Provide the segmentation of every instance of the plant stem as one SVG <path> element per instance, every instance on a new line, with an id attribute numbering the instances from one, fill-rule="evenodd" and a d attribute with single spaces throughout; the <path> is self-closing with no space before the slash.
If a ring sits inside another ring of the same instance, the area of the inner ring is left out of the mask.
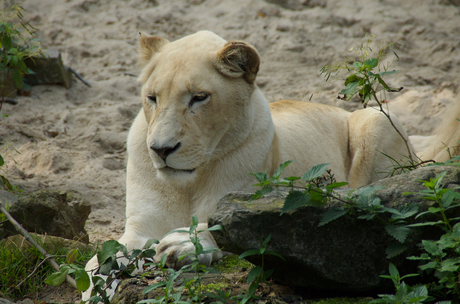
<path id="1" fill-rule="evenodd" d="M 382 104 L 378 99 L 376 95 L 376 93 L 374 89 L 372 89 L 373 96 L 377 103 L 378 103 L 380 110 L 388 119 L 390 123 L 395 130 L 403 140 L 405 144 L 406 148 L 408 152 L 408 155 L 410 159 L 412 164 L 414 164 L 414 159 L 413 161 L 411 150 L 409 146 L 408 140 L 406 139 L 395 125 L 392 120 L 390 116 L 390 114 L 385 111 L 384 110 Z"/>
<path id="2" fill-rule="evenodd" d="M 34 247 L 36 247 L 39 252 L 43 254 L 48 261 L 51 266 L 57 271 L 59 272 L 60 271 L 60 267 L 49 253 L 35 241 L 32 237 L 11 215 L 4 207 L 0 202 L 0 210 L 13 225 L 19 233 L 25 237 Z M 73 278 L 68 275 L 67 274 L 66 280 L 71 286 L 78 290 L 76 283 L 76 282 Z"/>

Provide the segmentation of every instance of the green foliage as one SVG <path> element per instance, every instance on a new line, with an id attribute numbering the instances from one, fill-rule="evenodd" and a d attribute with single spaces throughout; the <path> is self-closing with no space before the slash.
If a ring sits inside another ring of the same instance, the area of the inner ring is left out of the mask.
<path id="1" fill-rule="evenodd" d="M 340 93 L 344 95 L 338 98 L 345 100 L 350 100 L 353 96 L 357 95 L 365 107 L 369 101 L 373 98 L 376 102 L 380 104 L 380 102 L 376 95 L 376 93 L 382 90 L 389 92 L 398 92 L 402 90 L 402 87 L 398 88 L 390 87 L 383 79 L 384 76 L 399 73 L 395 70 L 389 71 L 390 63 L 386 66 L 382 65 L 383 60 L 387 54 L 387 50 L 392 51 L 395 57 L 398 58 L 397 54 L 392 49 L 392 43 L 381 48 L 375 56 L 369 58 L 371 49 L 370 45 L 374 37 L 369 37 L 365 44 L 361 44 L 356 51 L 350 50 L 358 54 L 359 58 L 355 59 L 349 58 L 345 61 L 337 64 L 324 66 L 320 71 L 321 74 L 325 74 L 326 82 L 333 76 L 337 76 L 342 70 L 351 75 L 346 76 L 344 83 L 345 87 Z"/>
<path id="2" fill-rule="evenodd" d="M 399 59 L 398 55 L 392 50 L 393 43 L 388 44 L 380 48 L 377 54 L 371 55 L 372 49 L 369 47 L 375 37 L 368 37 L 366 42 L 361 44 L 356 50 L 350 49 L 356 54 L 358 54 L 358 58 L 348 58 L 343 62 L 325 66 L 320 70 L 320 74 L 324 74 L 327 82 L 333 78 L 344 77 L 344 82 L 345 88 L 339 93 L 344 96 L 338 96 L 339 99 L 345 100 L 349 100 L 357 95 L 365 109 L 371 100 L 374 100 L 377 104 L 381 113 L 387 118 L 393 128 L 399 135 L 406 145 L 407 154 L 401 162 L 384 153 L 393 163 L 393 168 L 389 175 L 391 176 L 396 172 L 403 172 L 414 169 L 425 163 L 413 159 L 409 143 L 400 130 L 395 125 L 390 115 L 383 107 L 384 100 L 380 100 L 376 93 L 382 92 L 400 92 L 403 88 L 390 87 L 382 77 L 397 73 L 399 71 L 389 69 L 395 59 Z M 394 60 L 385 65 L 384 60 L 390 50 L 394 55 Z M 345 70 L 345 75 L 338 75 Z"/>
<path id="3" fill-rule="evenodd" d="M 460 295 L 460 284 L 459 280 L 460 274 L 460 222 L 460 218 L 449 218 L 445 211 L 460 207 L 460 194 L 452 189 L 446 189 L 442 188 L 442 180 L 445 175 L 445 171 L 429 181 L 421 181 L 427 188 L 415 194 L 434 202 L 432 206 L 427 211 L 417 214 L 416 219 L 425 215 L 437 216 L 439 219 L 436 221 L 423 222 L 411 225 L 411 227 L 428 226 L 437 226 L 443 229 L 445 232 L 438 241 L 423 240 L 421 245 L 424 252 L 418 257 L 414 256 L 407 258 L 413 260 L 419 260 L 423 263 L 418 267 L 423 271 L 429 272 L 433 271 L 438 280 L 437 284 L 432 284 L 432 288 L 438 293 L 445 297 L 454 295 L 458 298 Z"/>
<path id="4" fill-rule="evenodd" d="M 6 239 L 0 241 L 0 294 L 6 294 L 14 300 L 26 297 L 35 297 L 36 294 L 43 290 L 45 286 L 43 278 L 51 275 L 54 270 L 49 264 L 45 262 L 41 253 L 27 242 L 18 237 L 18 242 L 12 242 Z M 76 265 L 83 265 L 94 253 L 93 249 L 88 249 L 81 251 L 79 249 L 69 250 L 59 245 L 49 242 L 46 243 L 40 238 L 33 236 L 39 244 L 54 255 L 54 259 L 59 263 L 64 261 L 67 256 L 73 256 L 73 263 Z M 74 256 L 77 251 L 79 256 Z"/>
<path id="5" fill-rule="evenodd" d="M 292 161 L 283 162 L 271 177 L 266 173 L 257 173 L 253 174 L 259 182 L 253 186 L 262 187 L 252 196 L 250 201 L 257 199 L 281 187 L 285 187 L 289 188 L 289 193 L 285 201 L 281 214 L 305 206 L 323 206 L 327 201 L 328 197 L 334 197 L 334 189 L 347 185 L 345 182 L 341 183 L 335 182 L 335 178 L 327 168 L 328 164 L 323 164 L 317 165 L 308 170 L 302 177 L 294 177 L 280 178 L 283 171 Z M 297 186 L 302 182 L 306 184 L 303 186 Z"/>
<path id="6" fill-rule="evenodd" d="M 7 70 L 7 82 L 1 90 L 2 104 L 6 93 L 7 83 L 12 80 L 17 88 L 21 88 L 23 85 L 23 75 L 33 73 L 25 64 L 24 60 L 33 56 L 42 55 L 38 40 L 31 40 L 30 43 L 26 43 L 26 37 L 23 35 L 21 30 L 25 30 L 30 36 L 34 36 L 34 28 L 28 23 L 22 23 L 22 12 L 23 8 L 19 4 L 15 4 L 3 12 L 2 16 L 0 20 L 0 71 Z"/>
<path id="7" fill-rule="evenodd" d="M 246 269 L 250 269 L 254 267 L 255 266 L 251 263 L 243 259 L 244 260 L 238 259 L 239 258 L 235 255 L 227 255 L 229 256 L 225 256 L 219 261 L 214 265 L 214 268 L 221 273 L 232 273 L 241 271 Z"/>
<path id="8" fill-rule="evenodd" d="M 310 203 L 312 196 L 323 204 L 328 198 L 336 199 L 344 204 L 329 208 L 324 214 L 319 226 L 325 225 L 347 214 L 357 216 L 358 219 L 369 220 L 377 219 L 384 224 L 386 232 L 396 240 L 386 248 L 387 258 L 395 257 L 407 249 L 405 243 L 414 227 L 437 226 L 446 232 L 438 241 L 423 240 L 421 246 L 425 252 L 418 257 L 410 257 L 409 259 L 422 261 L 421 270 L 429 272 L 433 271 L 438 279 L 437 283 L 433 282 L 428 285 L 432 291 L 441 297 L 446 298 L 453 295 L 460 298 L 460 217 L 451 218 L 447 216 L 447 211 L 460 207 L 460 193 L 454 191 L 460 187 L 444 189 L 442 181 L 447 172 L 442 173 L 428 181 L 421 181 L 426 188 L 416 193 L 404 193 L 405 195 L 414 194 L 422 198 L 434 202 L 426 211 L 420 212 L 417 205 L 408 204 L 392 208 L 382 205 L 380 200 L 375 194 L 379 187 L 369 186 L 350 191 L 345 197 L 339 197 L 333 190 L 337 185 L 341 186 L 346 184 L 334 182 L 325 186 L 313 181 L 326 172 L 326 164 L 315 166 L 301 177 L 291 177 L 279 179 L 280 174 L 290 162 L 282 163 L 276 177 L 271 177 L 266 174 L 253 174 L 257 177 L 262 177 L 256 186 L 271 187 L 287 186 L 291 189 L 286 198 L 282 213 L 304 206 L 316 206 Z M 426 286 L 412 288 L 400 280 L 413 275 L 408 275 L 400 278 L 396 268 L 391 263 L 390 268 L 390 276 L 386 276 L 394 281 L 397 291 L 395 295 L 382 295 L 376 303 L 416 303 L 427 300 Z M 307 186 L 301 187 L 303 191 L 292 190 L 299 187 L 290 181 L 306 180 Z M 429 221 L 420 221 L 427 215 L 431 216 Z M 246 252 L 246 254 L 257 254 L 257 250 Z M 253 196 L 254 199 L 260 197 L 260 193 Z"/>
<path id="9" fill-rule="evenodd" d="M 34 29 L 30 24 L 22 22 L 22 12 L 23 8 L 17 3 L 5 10 L 1 11 L 0 18 L 0 73 L 6 70 L 6 80 L 0 83 L 0 112 L 8 92 L 8 84 L 12 81 L 19 90 L 23 85 L 23 75 L 33 73 L 26 65 L 24 60 L 32 56 L 43 55 L 40 49 L 38 41 L 32 39 L 29 43 L 25 43 L 26 39 L 20 30 L 26 30 L 29 35 L 33 36 Z M 9 181 L 4 175 L 0 174 L 0 185 L 5 189 L 14 193 L 14 188 Z M 3 171 L 2 167 L 6 164 L 0 153 L 0 171 Z"/>
<path id="10" fill-rule="evenodd" d="M 418 274 L 410 274 L 400 277 L 399 271 L 397 269 L 394 264 L 390 263 L 389 266 L 389 271 L 390 275 L 381 275 L 382 278 L 387 278 L 392 280 L 396 289 L 396 293 L 394 295 L 390 294 L 379 294 L 380 299 L 372 300 L 374 301 L 369 302 L 373 304 L 379 303 L 398 304 L 413 303 L 415 304 L 424 302 L 429 300 L 428 291 L 425 285 L 418 286 L 412 287 L 408 285 L 402 280 L 409 277 L 418 276 Z"/>

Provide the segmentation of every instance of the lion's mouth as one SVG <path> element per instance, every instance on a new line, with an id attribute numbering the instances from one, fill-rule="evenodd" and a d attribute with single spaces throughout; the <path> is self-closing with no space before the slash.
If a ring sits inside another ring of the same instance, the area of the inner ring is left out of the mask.
<path id="1" fill-rule="evenodd" d="M 159 170 L 162 170 L 170 172 L 182 172 L 191 174 L 192 173 L 196 170 L 194 169 L 177 169 L 167 166 L 164 167 Z"/>

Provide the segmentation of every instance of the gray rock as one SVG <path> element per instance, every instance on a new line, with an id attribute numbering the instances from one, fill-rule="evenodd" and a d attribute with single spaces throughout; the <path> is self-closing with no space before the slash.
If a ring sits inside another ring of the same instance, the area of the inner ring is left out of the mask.
<path id="1" fill-rule="evenodd" d="M 355 216 L 346 215 L 321 227 L 318 225 L 327 209 L 340 203 L 334 201 L 322 208 L 304 207 L 279 215 L 285 198 L 275 195 L 266 197 L 247 204 L 251 194 L 243 193 L 230 193 L 220 201 L 217 212 L 209 219 L 209 225 L 221 224 L 224 230 L 212 232 L 218 244 L 224 250 L 239 254 L 249 249 L 259 248 L 263 241 L 268 235 L 272 236 L 267 250 L 272 250 L 282 255 L 286 262 L 272 255 L 265 256 L 265 269 L 274 269 L 273 278 L 281 283 L 313 291 L 324 291 L 331 295 L 347 292 L 380 292 L 394 289 L 390 280 L 379 278 L 383 274 L 387 274 L 389 262 L 395 263 L 401 274 L 416 273 L 418 262 L 407 260 L 406 256 L 419 254 L 416 244 L 422 239 L 432 239 L 441 235 L 442 231 L 435 227 L 413 229 L 414 233 L 410 235 L 409 249 L 402 254 L 389 260 L 386 256 L 385 249 L 394 239 L 388 235 L 380 221 L 376 220 L 368 221 L 359 219 Z M 381 180 L 372 185 L 386 187 L 375 193 L 387 207 L 409 203 L 419 204 L 421 210 L 425 209 L 431 204 L 413 195 L 402 196 L 403 192 L 413 192 L 425 188 L 418 180 L 428 180 L 443 171 L 448 172 L 442 181 L 446 187 L 458 186 L 460 182 L 460 174 L 455 166 L 434 166 L 418 169 L 408 173 Z M 260 256 L 247 258 L 252 263 L 261 264 Z"/>
<path id="2" fill-rule="evenodd" d="M 278 5 L 284 8 L 292 10 L 302 10 L 308 8 L 312 8 L 317 6 L 322 7 L 326 7 L 328 1 L 324 0 L 265 0 L 266 2 Z"/>
<path id="3" fill-rule="evenodd" d="M 22 197 L 10 208 L 9 212 L 27 231 L 32 232 L 51 235 L 69 239 L 76 239 L 85 243 L 89 243 L 89 238 L 84 228 L 85 223 L 91 210 L 91 205 L 76 192 L 65 192 L 41 190 Z M 5 238 L 18 233 L 9 221 L 3 223 L 3 232 L 0 228 L 0 238 Z"/>
<path id="4" fill-rule="evenodd" d="M 18 201 L 18 198 L 12 193 L 8 191 L 0 190 L 0 204 L 2 204 L 4 206 L 11 206 Z"/>
<path id="5" fill-rule="evenodd" d="M 60 51 L 55 50 L 48 50 L 43 57 L 39 56 L 27 59 L 25 62 L 28 68 L 35 72 L 34 73 L 25 75 L 25 80 L 29 85 L 48 84 L 59 84 L 65 86 L 67 89 L 70 88 L 71 83 L 71 79 L 70 74 L 67 68 L 63 64 Z"/>

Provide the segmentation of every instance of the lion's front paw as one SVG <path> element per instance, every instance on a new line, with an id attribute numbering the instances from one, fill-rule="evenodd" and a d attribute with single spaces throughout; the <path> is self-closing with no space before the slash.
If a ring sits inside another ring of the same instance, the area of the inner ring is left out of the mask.
<path id="1" fill-rule="evenodd" d="M 166 259 L 165 263 L 167 267 L 178 270 L 184 266 L 192 262 L 191 257 L 195 251 L 194 245 L 190 240 L 190 235 L 187 233 L 172 233 L 163 238 L 157 246 L 156 251 L 155 260 L 158 264 L 166 253 Z M 205 253 L 198 256 L 201 265 L 209 266 L 214 262 L 222 258 L 223 254 L 222 251 L 218 250 L 210 253 Z M 205 250 L 212 248 L 217 248 L 217 245 L 211 234 L 207 231 L 206 231 L 199 234 L 200 242 L 204 249 Z M 207 224 L 199 224 L 198 230 L 202 230 L 207 228 Z M 182 228 L 179 230 L 188 230 L 188 228 Z M 188 254 L 190 254 L 182 259 L 180 258 Z"/>

